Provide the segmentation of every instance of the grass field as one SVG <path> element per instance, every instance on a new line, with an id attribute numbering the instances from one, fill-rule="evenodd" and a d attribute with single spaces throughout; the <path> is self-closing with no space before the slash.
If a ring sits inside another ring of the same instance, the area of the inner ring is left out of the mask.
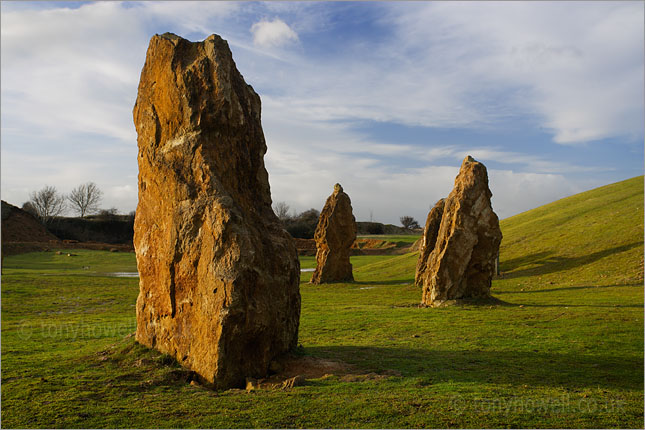
<path id="1" fill-rule="evenodd" d="M 310 273 L 303 273 L 300 342 L 306 355 L 352 364 L 359 377 L 347 378 L 336 375 L 311 380 L 288 391 L 272 390 L 216 392 L 187 384 L 173 359 L 137 345 L 129 334 L 135 330 L 134 304 L 138 291 L 138 280 L 108 276 L 109 272 L 137 270 L 133 254 L 76 250 L 74 258 L 49 252 L 5 257 L 2 280 L 2 427 L 410 427 L 643 427 L 643 177 L 639 177 L 565 199 L 502 221 L 501 278 L 493 281 L 493 295 L 505 303 L 497 306 L 464 306 L 441 309 L 417 308 L 422 293 L 413 285 L 416 255 L 352 257 L 356 283 L 309 286 Z M 314 267 L 313 257 L 302 257 L 302 268 Z"/>

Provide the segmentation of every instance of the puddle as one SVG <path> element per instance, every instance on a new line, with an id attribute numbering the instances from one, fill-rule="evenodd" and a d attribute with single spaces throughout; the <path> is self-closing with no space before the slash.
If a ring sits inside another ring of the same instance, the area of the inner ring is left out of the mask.
<path id="1" fill-rule="evenodd" d="M 111 272 L 103 274 L 107 276 L 108 276 L 124 278 L 138 278 L 139 276 L 138 272 Z"/>

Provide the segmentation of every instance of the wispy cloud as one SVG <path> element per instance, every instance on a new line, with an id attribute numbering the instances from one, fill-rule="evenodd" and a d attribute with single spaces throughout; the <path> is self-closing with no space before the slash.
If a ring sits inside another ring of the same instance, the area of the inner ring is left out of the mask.
<path id="1" fill-rule="evenodd" d="M 390 8 L 390 18 L 394 24 L 401 57 L 425 51 L 428 55 L 422 57 L 420 66 L 430 75 L 440 79 L 443 73 L 461 83 L 459 104 L 472 103 L 483 119 L 492 119 L 501 112 L 537 115 L 543 126 L 552 130 L 557 143 L 569 144 L 622 135 L 640 136 L 643 131 L 643 103 L 633 93 L 643 93 L 643 4 L 638 2 L 575 3 L 571 2 L 548 3 L 534 2 L 436 2 L 405 8 Z M 491 110 L 487 109 L 491 98 L 498 99 Z M 483 100 L 477 98 L 483 92 L 488 94 Z"/>
<path id="2" fill-rule="evenodd" d="M 244 78 L 260 93 L 263 103 L 263 123 L 268 145 L 267 162 L 274 200 L 287 200 L 298 210 L 321 206 L 335 182 L 341 182 L 352 196 L 358 219 L 367 219 L 371 210 L 380 221 L 396 222 L 402 211 L 423 219 L 430 204 L 449 193 L 462 158 L 468 153 L 495 168 L 489 168 L 496 210 L 506 216 L 602 182 L 593 176 L 572 178 L 572 172 L 599 171 L 605 161 L 562 159 L 521 144 L 522 130 L 500 143 L 411 142 L 405 135 L 406 126 L 419 126 L 432 135 L 433 128 L 490 130 L 520 121 L 551 132 L 554 142 L 570 145 L 604 138 L 643 135 L 643 4 L 638 2 L 548 3 L 521 2 L 339 3 L 295 2 L 242 3 L 232 2 L 95 2 L 73 9 L 60 5 L 1 3 L 2 113 L 2 193 L 20 204 L 30 191 L 53 179 L 63 191 L 91 179 L 105 189 L 106 206 L 119 205 L 127 212 L 136 204 L 136 139 L 131 112 L 150 35 L 170 31 L 197 41 L 215 32 L 227 39 Z M 363 124 L 399 124 L 402 135 L 383 140 L 360 130 Z"/>
<path id="3" fill-rule="evenodd" d="M 256 46 L 263 47 L 278 47 L 289 43 L 298 41 L 298 35 L 283 21 L 277 18 L 270 20 L 262 20 L 256 23 L 251 27 L 251 31 L 253 34 L 253 41 Z"/>

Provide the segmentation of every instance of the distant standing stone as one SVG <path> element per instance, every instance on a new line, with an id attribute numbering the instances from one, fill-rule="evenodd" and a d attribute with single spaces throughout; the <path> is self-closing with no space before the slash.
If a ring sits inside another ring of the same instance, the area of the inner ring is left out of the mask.
<path id="1" fill-rule="evenodd" d="M 350 249 L 356 238 L 357 227 L 352 211 L 351 201 L 340 184 L 335 184 L 333 193 L 328 198 L 320 215 L 314 238 L 316 243 L 316 259 L 317 265 L 311 280 L 311 284 L 319 284 L 329 282 L 353 281 L 352 266 L 350 262 Z"/>
<path id="2" fill-rule="evenodd" d="M 434 250 L 443 214 L 445 199 L 440 199 L 431 210 L 428 214 L 420 246 L 415 276 L 415 285 L 419 287 L 423 287 L 423 277 L 426 271 L 427 266 L 430 254 Z"/>
<path id="3" fill-rule="evenodd" d="M 425 271 L 422 276 L 423 292 L 422 303 L 428 306 L 441 306 L 452 300 L 489 297 L 492 280 L 495 272 L 495 261 L 502 237 L 498 218 L 492 209 L 491 198 L 486 167 L 469 156 L 464 159 L 452 192 L 445 200 L 441 221 L 434 248 L 428 257 Z"/>

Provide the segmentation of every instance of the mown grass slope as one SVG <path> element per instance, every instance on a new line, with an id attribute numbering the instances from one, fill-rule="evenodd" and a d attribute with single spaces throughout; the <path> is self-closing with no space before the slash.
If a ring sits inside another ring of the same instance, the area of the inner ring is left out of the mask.
<path id="1" fill-rule="evenodd" d="M 77 257 L 40 253 L 6 257 L 2 280 L 2 423 L 6 427 L 643 427 L 643 177 L 639 177 L 571 197 L 502 221 L 501 277 L 493 282 L 493 294 L 506 304 L 495 306 L 463 306 L 441 309 L 418 309 L 421 293 L 413 284 L 416 255 L 353 257 L 356 283 L 309 286 L 310 273 L 303 273 L 301 287 L 303 297 L 300 339 L 305 355 L 348 362 L 363 377 L 345 378 L 340 375 L 308 380 L 306 385 L 286 391 L 273 390 L 216 392 L 187 384 L 174 360 L 136 345 L 128 334 L 134 330 L 134 304 L 138 291 L 137 279 L 107 277 L 105 272 L 134 270 L 134 255 L 80 250 Z M 302 257 L 303 268 L 314 266 L 312 257 Z"/>

